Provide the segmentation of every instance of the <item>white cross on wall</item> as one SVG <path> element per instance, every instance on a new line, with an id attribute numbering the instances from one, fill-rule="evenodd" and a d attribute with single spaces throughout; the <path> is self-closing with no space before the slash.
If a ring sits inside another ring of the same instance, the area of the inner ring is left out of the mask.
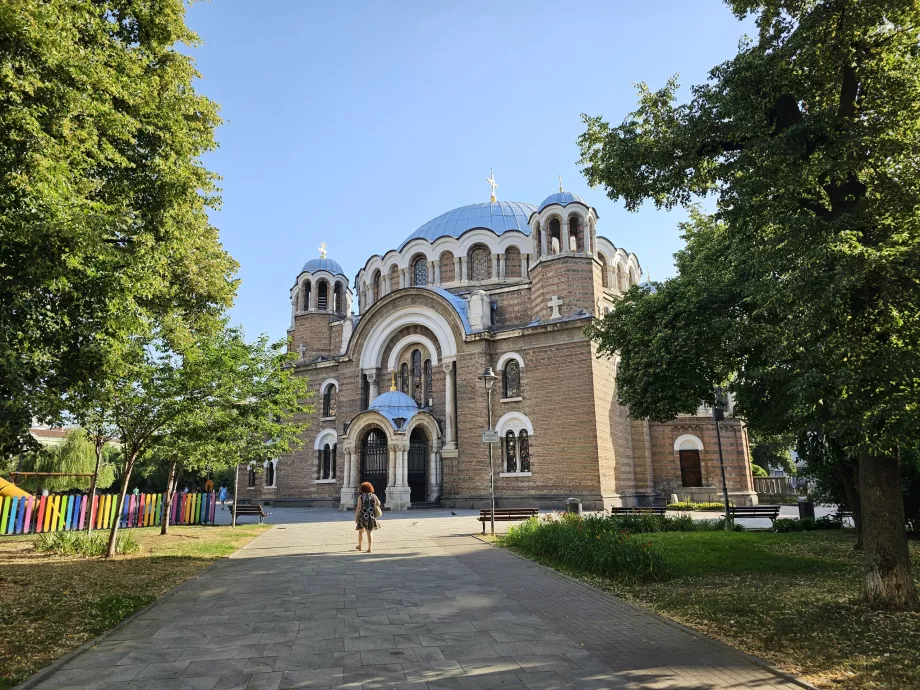
<path id="1" fill-rule="evenodd" d="M 552 313 L 551 318 L 560 318 L 560 314 L 559 307 L 562 307 L 563 301 L 557 296 L 553 296 L 547 305 L 553 309 Z"/>

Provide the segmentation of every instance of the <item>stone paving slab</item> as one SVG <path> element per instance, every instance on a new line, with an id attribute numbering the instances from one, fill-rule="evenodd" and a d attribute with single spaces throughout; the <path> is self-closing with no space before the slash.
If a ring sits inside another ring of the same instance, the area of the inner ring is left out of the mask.
<path id="1" fill-rule="evenodd" d="M 452 515 L 448 512 L 387 514 L 371 555 L 354 550 L 355 533 L 349 516 L 322 510 L 273 510 L 282 523 L 200 577 L 191 580 L 90 649 L 43 678 L 35 687 L 73 689 L 241 690 L 303 688 L 543 689 L 654 688 L 762 690 L 799 687 L 736 651 L 470 536 L 477 526 L 468 515 Z"/>

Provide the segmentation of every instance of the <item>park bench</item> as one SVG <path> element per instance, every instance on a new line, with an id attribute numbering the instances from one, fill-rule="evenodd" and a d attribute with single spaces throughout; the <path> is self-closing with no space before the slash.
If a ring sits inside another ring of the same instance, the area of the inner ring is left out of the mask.
<path id="1" fill-rule="evenodd" d="M 623 507 L 615 506 L 610 509 L 611 515 L 624 515 L 651 514 L 664 515 L 666 511 L 665 506 L 639 506 Z"/>
<path id="2" fill-rule="evenodd" d="M 238 505 L 236 508 L 236 517 L 245 516 L 257 516 L 259 519 L 259 524 L 262 524 L 265 518 L 272 514 L 270 513 L 266 513 L 260 505 Z M 231 505 L 230 509 L 232 518 L 234 509 Z"/>
<path id="3" fill-rule="evenodd" d="M 759 505 L 755 506 L 729 506 L 729 515 L 732 519 L 743 518 L 769 518 L 771 522 L 777 519 L 780 511 L 780 506 L 772 505 Z"/>
<path id="4" fill-rule="evenodd" d="M 845 518 L 853 519 L 853 513 L 851 509 L 845 508 L 839 505 L 836 512 L 831 514 L 831 517 L 838 521 L 843 522 Z"/>
<path id="5" fill-rule="evenodd" d="M 513 508 L 509 509 L 495 509 L 494 516 L 495 521 L 515 521 L 526 520 L 532 517 L 538 517 L 538 509 L 534 508 Z M 485 534 L 485 529 L 486 523 L 491 521 L 492 513 L 491 509 L 482 509 L 478 519 L 482 524 L 482 534 Z"/>

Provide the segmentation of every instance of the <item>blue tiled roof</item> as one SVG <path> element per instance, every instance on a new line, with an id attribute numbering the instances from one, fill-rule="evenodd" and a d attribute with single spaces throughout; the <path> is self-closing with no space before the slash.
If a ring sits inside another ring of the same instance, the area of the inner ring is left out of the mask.
<path id="1" fill-rule="evenodd" d="M 389 391 L 376 397 L 368 409 L 378 412 L 389 420 L 395 429 L 399 429 L 394 420 L 397 418 L 403 418 L 407 421 L 413 417 L 419 410 L 415 401 L 408 395 L 400 391 Z"/>
<path id="2" fill-rule="evenodd" d="M 336 261 L 326 258 L 317 258 L 309 261 L 304 265 L 301 272 L 314 272 L 322 270 L 327 271 L 335 275 L 345 275 L 343 269 Z"/>
<path id="3" fill-rule="evenodd" d="M 454 308 L 460 317 L 466 334 L 470 334 L 472 330 L 469 320 L 468 313 L 468 302 L 464 299 L 436 285 L 429 285 L 427 288 L 438 294 L 448 301 Z"/>
<path id="4" fill-rule="evenodd" d="M 539 206 L 539 211 L 541 211 L 548 206 L 552 204 L 558 204 L 562 206 L 566 206 L 570 203 L 575 202 L 585 203 L 581 197 L 575 194 L 567 192 L 558 192 L 547 197 Z"/>
<path id="5" fill-rule="evenodd" d="M 487 228 L 500 235 L 509 230 L 517 230 L 527 235 L 531 234 L 527 219 L 538 210 L 534 205 L 525 203 L 500 201 L 474 204 L 458 208 L 443 214 L 424 224 L 404 241 L 400 246 L 399 251 L 413 239 L 423 238 L 432 243 L 442 237 L 459 237 L 468 230 L 476 228 Z"/>

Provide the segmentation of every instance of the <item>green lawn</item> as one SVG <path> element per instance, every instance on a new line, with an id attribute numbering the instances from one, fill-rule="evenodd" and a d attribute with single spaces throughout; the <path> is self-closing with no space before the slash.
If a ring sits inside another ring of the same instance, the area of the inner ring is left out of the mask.
<path id="1" fill-rule="evenodd" d="M 857 689 L 895 689 L 920 688 L 920 614 L 873 611 L 859 602 L 860 572 L 859 555 L 853 551 L 855 539 L 851 529 L 780 534 L 765 532 L 678 532 L 634 535 L 633 539 L 651 542 L 651 548 L 659 552 L 676 576 L 667 582 L 627 586 L 594 576 L 576 574 L 585 581 L 758 656 L 803 677 L 819 687 Z M 911 543 L 915 575 L 920 573 L 920 542 Z"/>
<path id="2" fill-rule="evenodd" d="M 142 547 L 137 554 L 117 557 L 111 560 L 53 556 L 38 553 L 31 549 L 35 536 L 0 537 L 0 690 L 11 688 L 57 658 L 114 626 L 126 616 L 146 605 L 177 584 L 205 569 L 217 559 L 231 554 L 267 529 L 261 525 L 241 525 L 236 528 L 204 526 L 171 527 L 169 536 L 159 537 L 159 527 L 129 530 Z"/>

